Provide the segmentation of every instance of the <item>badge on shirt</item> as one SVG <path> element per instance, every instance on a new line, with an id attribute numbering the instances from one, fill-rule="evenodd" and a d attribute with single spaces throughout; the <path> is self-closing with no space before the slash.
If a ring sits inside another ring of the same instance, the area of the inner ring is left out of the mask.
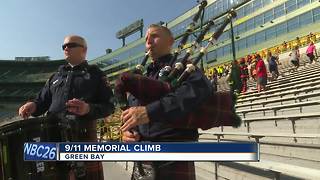
<path id="1" fill-rule="evenodd" d="M 54 85 L 60 80 L 56 79 L 58 80 L 55 80 L 52 84 Z"/>
<path id="2" fill-rule="evenodd" d="M 89 80 L 90 79 L 90 75 L 91 74 L 87 73 L 84 75 L 84 79 Z"/>

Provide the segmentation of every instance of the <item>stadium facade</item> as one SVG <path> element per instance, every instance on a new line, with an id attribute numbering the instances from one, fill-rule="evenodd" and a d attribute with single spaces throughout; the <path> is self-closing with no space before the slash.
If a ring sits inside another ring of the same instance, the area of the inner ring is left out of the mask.
<path id="1" fill-rule="evenodd" d="M 235 46 L 237 58 L 242 57 L 246 55 L 260 50 L 278 45 L 284 41 L 289 41 L 298 37 L 308 35 L 310 32 L 315 31 L 320 27 L 320 4 L 318 0 L 252 0 L 236 9 L 237 17 L 233 22 L 235 38 Z M 145 49 L 144 38 L 140 38 L 108 54 L 93 59 L 90 63 L 97 63 L 108 75 L 110 81 L 114 81 L 119 74 L 133 68 L 142 61 Z M 204 60 L 204 67 L 212 66 L 224 63 L 232 60 L 232 52 L 230 26 L 227 27 L 215 46 L 210 47 L 208 53 Z M 243 0 L 208 0 L 208 4 L 205 10 L 204 16 L 201 23 L 204 24 L 209 20 L 216 17 L 243 2 Z M 181 37 L 192 20 L 193 15 L 197 12 L 198 6 L 193 8 L 167 23 L 166 24 L 176 38 L 174 48 L 177 47 Z M 207 43 L 210 36 L 215 31 L 217 27 L 213 27 L 203 41 L 204 46 Z M 216 24 L 224 20 L 224 16 L 215 19 Z M 196 38 L 192 35 L 187 42 L 190 43 Z M 195 35 L 200 31 L 195 30 Z M 187 50 L 185 49 L 182 54 Z"/>

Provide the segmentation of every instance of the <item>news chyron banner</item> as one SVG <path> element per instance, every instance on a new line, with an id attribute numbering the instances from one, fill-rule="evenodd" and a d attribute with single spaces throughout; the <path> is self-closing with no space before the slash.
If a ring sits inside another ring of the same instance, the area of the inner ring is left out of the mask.
<path id="1" fill-rule="evenodd" d="M 24 144 L 24 160 L 27 161 L 104 161 L 259 161 L 259 144 L 255 143 L 207 143 L 203 142 L 187 143 L 81 143 L 50 143 L 30 142 Z"/>

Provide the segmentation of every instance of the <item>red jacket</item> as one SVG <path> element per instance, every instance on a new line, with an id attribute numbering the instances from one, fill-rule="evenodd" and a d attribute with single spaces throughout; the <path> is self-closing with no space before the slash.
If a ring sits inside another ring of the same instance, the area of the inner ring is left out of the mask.
<path id="1" fill-rule="evenodd" d="M 258 61 L 256 65 L 257 77 L 265 77 L 267 76 L 267 72 L 266 67 L 263 60 L 261 59 L 259 60 Z"/>

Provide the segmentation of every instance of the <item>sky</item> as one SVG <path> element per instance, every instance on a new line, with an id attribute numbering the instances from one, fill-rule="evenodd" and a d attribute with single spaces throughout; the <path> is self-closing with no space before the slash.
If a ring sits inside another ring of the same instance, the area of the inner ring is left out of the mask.
<path id="1" fill-rule="evenodd" d="M 88 50 L 87 59 L 90 60 L 105 54 L 105 49 L 110 48 L 114 50 L 122 46 L 122 40 L 116 38 L 116 32 L 137 20 L 143 18 L 145 29 L 149 24 L 156 23 L 160 21 L 169 22 L 198 4 L 196 0 L 0 0 L 0 60 L 12 60 L 16 57 L 50 56 L 52 60 L 59 59 L 63 59 L 63 54 L 61 47 L 63 40 L 66 35 L 75 34 L 82 36 L 87 40 L 88 46 Z M 127 43 L 139 38 L 140 33 L 138 32 L 127 39 Z"/>

